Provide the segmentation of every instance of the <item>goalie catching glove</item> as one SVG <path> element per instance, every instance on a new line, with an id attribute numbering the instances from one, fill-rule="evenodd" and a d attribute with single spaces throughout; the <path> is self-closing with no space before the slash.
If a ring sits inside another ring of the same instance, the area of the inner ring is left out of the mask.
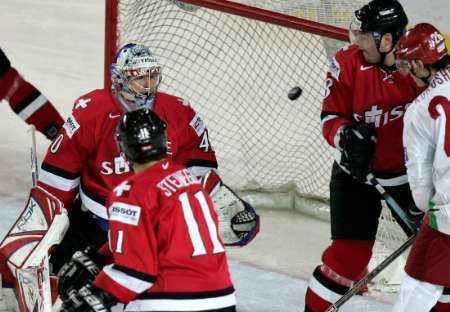
<path id="1" fill-rule="evenodd" d="M 366 177 L 372 168 L 373 157 L 375 152 L 376 138 L 375 128 L 373 124 L 359 123 L 354 123 L 349 125 L 344 125 L 342 129 L 338 132 L 339 138 L 339 148 L 342 153 L 340 164 L 357 180 L 362 182 L 366 181 Z"/>
<path id="2" fill-rule="evenodd" d="M 78 251 L 74 253 L 70 261 L 64 264 L 58 273 L 58 293 L 63 301 L 68 300 L 72 294 L 79 290 L 85 284 L 94 280 L 96 275 L 98 274 L 103 266 L 100 255 L 96 252 L 92 246 L 88 246 L 82 251 Z"/>
<path id="3" fill-rule="evenodd" d="M 259 217 L 256 213 L 255 209 L 248 203 L 243 200 L 227 186 L 223 184 L 217 173 L 213 169 L 203 177 L 202 182 L 203 186 L 209 193 L 213 201 L 214 208 L 217 214 L 219 223 L 219 233 L 222 240 L 226 246 L 244 246 L 254 239 L 259 231 L 260 221 Z"/>

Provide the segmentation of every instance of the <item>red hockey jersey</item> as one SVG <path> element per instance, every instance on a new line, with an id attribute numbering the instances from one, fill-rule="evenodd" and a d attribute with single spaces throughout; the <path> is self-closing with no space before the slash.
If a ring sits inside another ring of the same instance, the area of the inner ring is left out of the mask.
<path id="1" fill-rule="evenodd" d="M 106 194 L 131 174 L 128 164 L 120 154 L 115 139 L 115 130 L 123 112 L 108 89 L 102 89 L 93 91 L 77 99 L 71 114 L 50 146 L 42 163 L 39 180 L 39 185 L 61 199 L 68 208 L 78 192 L 84 205 L 96 215 L 106 219 L 107 215 L 105 205 Z M 158 92 L 156 96 L 154 110 L 167 124 L 168 144 L 168 154 L 171 159 L 190 168 L 195 174 L 202 175 L 207 170 L 217 167 L 215 154 L 209 143 L 207 130 L 200 117 L 181 99 L 164 93 Z"/>
<path id="2" fill-rule="evenodd" d="M 385 186 L 407 183 L 405 170 L 402 139 L 403 121 L 403 116 L 407 107 L 422 90 L 409 75 L 402 75 L 399 71 L 388 72 L 373 64 L 366 63 L 362 53 L 354 44 L 345 47 L 336 53 L 327 75 L 325 96 L 322 109 L 321 120 L 323 135 L 330 145 L 335 146 L 335 135 L 341 125 L 355 121 L 375 124 L 377 140 L 373 164 L 374 173 Z M 340 156 L 338 151 L 336 158 L 339 164 Z"/>
<path id="3" fill-rule="evenodd" d="M 225 251 L 218 234 L 218 220 L 208 193 L 203 189 L 198 178 L 193 175 L 184 167 L 167 160 L 162 160 L 141 172 L 124 181 L 113 190 L 107 202 L 110 227 L 109 238 L 109 245 L 113 255 L 114 263 L 105 267 L 95 280 L 94 285 L 107 291 L 121 302 L 128 303 L 125 310 L 134 311 L 200 311 L 221 309 L 235 305 L 234 289 L 230 279 Z"/>
<path id="4" fill-rule="evenodd" d="M 22 77 L 14 67 L 12 66 L 0 47 L 0 101 L 4 99 L 8 101 L 11 108 L 16 114 L 26 122 L 35 126 L 37 130 L 44 134 L 47 138 L 52 139 L 60 128 L 64 122 L 61 116 L 51 102 L 36 88 Z"/>

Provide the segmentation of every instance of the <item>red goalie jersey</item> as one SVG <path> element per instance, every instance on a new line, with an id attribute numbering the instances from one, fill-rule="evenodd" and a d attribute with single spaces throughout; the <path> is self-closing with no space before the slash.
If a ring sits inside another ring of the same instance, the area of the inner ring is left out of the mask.
<path id="1" fill-rule="evenodd" d="M 69 116 L 62 129 L 53 141 L 48 150 L 41 168 L 39 185 L 62 200 L 67 208 L 71 203 L 79 191 L 83 205 L 96 215 L 106 219 L 107 215 L 105 201 L 107 193 L 131 174 L 129 166 L 120 154 L 115 141 L 115 131 L 119 120 L 123 112 L 108 88 L 93 91 L 79 98 L 75 103 L 71 116 Z M 214 152 L 209 144 L 208 133 L 205 126 L 199 116 L 182 99 L 163 93 L 157 92 L 153 111 L 168 124 L 168 155 L 174 161 L 188 167 L 197 175 L 202 175 L 212 168 L 216 168 L 217 164 Z"/>
<path id="2" fill-rule="evenodd" d="M 373 165 L 374 173 L 386 178 L 403 175 L 403 179 L 397 179 L 397 183 L 393 180 L 391 183 L 398 184 L 406 182 L 402 140 L 403 116 L 407 106 L 424 89 L 418 87 L 415 82 L 409 75 L 405 76 L 398 71 L 388 72 L 379 67 L 365 62 L 362 52 L 353 44 L 340 50 L 335 56 L 327 76 L 326 85 L 326 91 L 321 118 L 323 134 L 330 145 L 335 146 L 335 135 L 341 125 L 352 122 L 374 123 L 376 129 L 377 139 Z M 337 160 L 339 164 L 340 155 L 338 153 Z M 390 172 L 391 176 L 387 175 L 382 175 Z M 397 87 L 402 84 L 402 88 Z M 336 88 L 339 84 L 340 88 Z"/>
<path id="3" fill-rule="evenodd" d="M 184 167 L 167 160 L 162 160 L 121 183 L 114 190 L 108 200 L 108 211 L 110 226 L 110 249 L 113 253 L 114 263 L 104 268 L 94 281 L 94 285 L 105 290 L 121 302 L 128 303 L 125 310 L 138 311 L 234 311 L 235 301 L 234 289 L 230 279 L 225 251 L 218 235 L 218 222 L 210 196 L 201 186 L 199 180 Z"/>

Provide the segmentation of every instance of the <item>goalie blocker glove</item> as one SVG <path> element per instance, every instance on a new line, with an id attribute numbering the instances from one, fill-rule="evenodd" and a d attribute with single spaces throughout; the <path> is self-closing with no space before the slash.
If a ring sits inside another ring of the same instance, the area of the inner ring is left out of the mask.
<path id="1" fill-rule="evenodd" d="M 375 152 L 376 136 L 375 128 L 373 124 L 359 123 L 355 123 L 343 126 L 342 130 L 339 131 L 339 147 L 342 153 L 340 164 L 356 179 L 362 182 L 366 181 L 367 174 L 371 171 L 373 158 Z"/>
<path id="2" fill-rule="evenodd" d="M 78 251 L 74 253 L 70 261 L 63 265 L 58 274 L 58 293 L 63 301 L 68 299 L 71 295 L 73 293 L 79 290 L 85 284 L 94 280 L 96 275 L 98 274 L 103 266 L 103 262 L 100 255 L 95 250 L 93 246 L 88 246 L 82 251 Z"/>
<path id="3" fill-rule="evenodd" d="M 111 307 L 117 304 L 117 300 L 114 299 L 111 295 L 89 283 L 84 286 L 77 292 L 73 292 L 68 298 L 64 300 L 60 310 L 62 312 L 107 312 L 111 311 Z"/>
<path id="4" fill-rule="evenodd" d="M 260 219 L 255 210 L 251 205 L 243 200 L 227 186 L 223 184 L 215 170 L 212 170 L 202 178 L 202 183 L 204 188 L 210 195 L 213 201 L 214 209 L 217 213 L 219 224 L 219 234 L 225 246 L 245 246 L 254 239 L 259 231 L 260 223 Z"/>

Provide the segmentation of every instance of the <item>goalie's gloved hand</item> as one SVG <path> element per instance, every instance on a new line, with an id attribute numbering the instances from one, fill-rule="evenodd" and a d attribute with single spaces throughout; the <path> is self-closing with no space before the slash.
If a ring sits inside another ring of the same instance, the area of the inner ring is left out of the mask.
<path id="1" fill-rule="evenodd" d="M 375 128 L 373 124 L 359 123 L 352 123 L 354 124 L 344 125 L 339 134 L 339 148 L 342 153 L 340 164 L 349 171 L 352 176 L 359 181 L 364 182 L 368 173 L 371 171 L 373 158 L 375 152 L 376 136 Z"/>
<path id="2" fill-rule="evenodd" d="M 259 231 L 260 225 L 260 219 L 255 210 L 251 205 L 243 200 L 227 186 L 223 184 L 217 173 L 212 170 L 202 178 L 202 182 L 203 186 L 209 193 L 213 202 L 214 208 L 217 214 L 219 223 L 219 234 L 225 246 L 245 246 L 254 239 Z"/>
<path id="3" fill-rule="evenodd" d="M 117 300 L 106 292 L 89 283 L 84 286 L 77 292 L 73 292 L 69 297 L 64 300 L 62 305 L 60 309 L 61 312 L 106 312 L 110 311 L 113 306 L 117 304 Z"/>
<path id="4" fill-rule="evenodd" d="M 69 297 L 73 292 L 78 290 L 89 281 L 93 281 L 103 266 L 100 255 L 98 255 L 93 246 L 88 246 L 82 251 L 78 251 L 74 253 L 70 261 L 63 265 L 57 275 L 58 277 L 58 293 L 63 301 Z"/>

